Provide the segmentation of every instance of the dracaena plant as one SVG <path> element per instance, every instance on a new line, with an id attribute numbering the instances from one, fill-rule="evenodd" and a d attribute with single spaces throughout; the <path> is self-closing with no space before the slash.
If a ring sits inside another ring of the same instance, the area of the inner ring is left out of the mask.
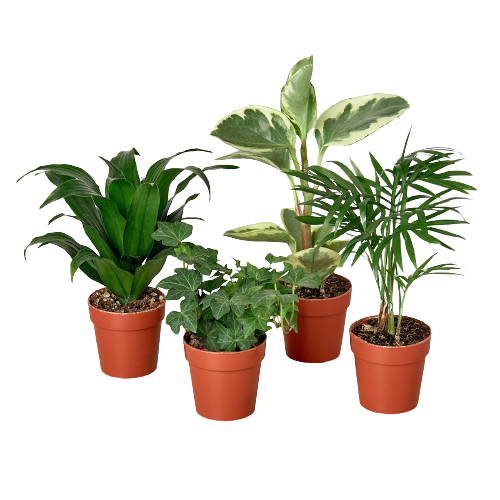
<path id="1" fill-rule="evenodd" d="M 398 345 L 404 302 L 410 286 L 421 277 L 434 274 L 454 274 L 459 268 L 450 263 L 430 265 L 435 254 L 418 264 L 412 237 L 453 250 L 451 246 L 443 241 L 444 237 L 463 237 L 444 228 L 468 223 L 461 217 L 457 200 L 469 199 L 455 194 L 466 194 L 476 188 L 455 179 L 460 176 L 470 176 L 470 172 L 448 169 L 460 161 L 455 151 L 447 148 L 425 148 L 406 155 L 406 142 L 402 154 L 392 169 L 384 169 L 370 152 L 374 175 L 373 179 L 366 178 L 352 161 L 352 168 L 335 161 L 339 173 L 317 166 L 309 168 L 308 180 L 322 188 L 323 192 L 310 205 L 319 211 L 318 215 L 300 217 L 301 221 L 313 224 L 333 224 L 333 231 L 318 242 L 318 247 L 332 239 L 347 234 L 354 235 L 342 252 L 341 265 L 353 254 L 353 265 L 362 255 L 367 258 L 376 282 L 380 297 L 380 310 L 375 335 L 392 335 L 394 345 Z M 407 256 L 415 270 L 409 275 L 404 275 L 404 261 Z M 396 322 L 394 313 L 395 296 L 398 300 L 399 306 Z"/>
<path id="2" fill-rule="evenodd" d="M 247 106 L 231 113 L 217 123 L 211 134 L 239 150 L 219 159 L 253 159 L 285 172 L 291 184 L 294 198 L 294 208 L 286 208 L 281 211 L 283 227 L 271 222 L 253 224 L 226 231 L 226 236 L 249 241 L 283 242 L 288 244 L 292 253 L 290 260 L 294 266 L 301 266 L 309 272 L 320 272 L 324 278 L 334 271 L 339 262 L 338 252 L 347 245 L 347 240 L 324 240 L 325 235 L 333 230 L 331 224 L 316 228 L 305 222 L 301 224 L 295 217 L 311 215 L 311 203 L 317 190 L 309 185 L 307 175 L 309 164 L 307 137 L 312 128 L 319 150 L 316 164 L 321 165 L 323 157 L 328 147 L 350 145 L 364 138 L 402 114 L 409 106 L 404 98 L 390 94 L 371 94 L 343 100 L 327 109 L 317 119 L 317 107 L 315 90 L 311 82 L 313 67 L 313 56 L 301 60 L 292 68 L 281 91 L 281 111 L 263 106 Z M 302 175 L 298 184 L 288 171 L 291 167 Z M 314 253 L 311 249 L 320 241 L 325 241 L 321 249 Z"/>
<path id="3" fill-rule="evenodd" d="M 183 263 L 183 267 L 175 269 L 175 274 L 162 280 L 157 286 L 167 290 L 166 300 L 182 300 L 179 311 L 172 311 L 167 315 L 166 322 L 177 335 L 182 327 L 198 336 L 205 338 L 205 347 L 211 351 L 224 351 L 247 350 L 258 341 L 258 337 L 270 329 L 269 323 L 282 327 L 285 332 L 291 329 L 297 331 L 296 314 L 298 297 L 295 293 L 296 286 L 303 286 L 313 288 L 319 286 L 321 279 L 319 275 L 306 273 L 302 268 L 295 269 L 288 263 L 283 263 L 283 269 L 278 270 L 274 267 L 285 261 L 287 257 L 276 257 L 270 254 L 266 256 L 269 267 L 259 268 L 249 263 L 245 266 L 236 260 L 236 271 L 218 263 L 218 251 L 184 241 L 192 235 L 192 226 L 183 222 L 165 223 L 161 222 L 152 237 L 172 249 L 175 255 Z"/>
<path id="4" fill-rule="evenodd" d="M 132 301 L 139 299 L 145 289 L 162 268 L 169 253 L 169 249 L 154 241 L 151 236 L 160 221 L 177 221 L 182 219 L 186 204 L 196 198 L 198 194 L 191 195 L 177 209 L 172 209 L 174 200 L 197 175 L 206 185 L 210 195 L 210 185 L 205 172 L 209 170 L 239 168 L 231 165 L 216 165 L 201 169 L 193 166 L 182 168 L 166 168 L 170 161 L 180 154 L 196 151 L 207 151 L 199 149 L 190 149 L 159 160 L 151 166 L 142 181 L 139 177 L 135 156 L 140 155 L 135 149 L 119 153 L 109 161 L 102 158 L 109 170 L 105 185 L 104 196 L 95 181 L 85 170 L 71 165 L 61 164 L 42 166 L 27 173 L 44 173 L 51 183 L 57 186 L 42 204 L 41 208 L 63 198 L 74 214 L 69 216 L 80 221 L 87 236 L 94 246 L 95 250 L 79 243 L 63 232 L 52 232 L 34 238 L 28 246 L 53 244 L 65 250 L 71 257 L 70 271 L 72 280 L 75 273 L 79 268 L 91 279 L 106 286 L 125 307 Z M 176 187 L 172 195 L 173 181 L 184 172 L 190 173 Z M 48 224 L 65 215 L 60 213 L 50 220 Z"/>

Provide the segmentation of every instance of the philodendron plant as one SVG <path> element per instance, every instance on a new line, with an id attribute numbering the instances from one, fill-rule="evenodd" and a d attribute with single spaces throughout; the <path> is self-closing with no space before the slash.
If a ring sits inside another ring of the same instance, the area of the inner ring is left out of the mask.
<path id="1" fill-rule="evenodd" d="M 181 326 L 197 336 L 205 338 L 205 347 L 211 351 L 224 351 L 247 350 L 258 342 L 258 338 L 271 328 L 269 323 L 282 327 L 285 332 L 291 329 L 297 331 L 296 314 L 298 297 L 295 293 L 296 285 L 312 288 L 319 286 L 321 279 L 319 275 L 306 273 L 302 268 L 295 269 L 288 263 L 283 263 L 283 269 L 277 270 L 273 266 L 286 260 L 286 257 L 276 257 L 270 254 L 265 257 L 270 266 L 263 268 L 258 268 L 249 263 L 245 266 L 236 260 L 236 271 L 218 263 L 218 251 L 184 241 L 192 235 L 192 226 L 182 222 L 167 223 L 159 221 L 157 230 L 153 235 L 154 239 L 162 242 L 166 247 L 171 248 L 179 260 L 183 262 L 183 267 L 175 269 L 175 274 L 160 281 L 157 286 L 167 290 L 166 300 L 182 300 L 179 311 L 172 311 L 167 315 L 166 322 L 177 335 L 180 331 Z"/>
<path id="2" fill-rule="evenodd" d="M 467 194 L 476 188 L 454 179 L 459 176 L 470 176 L 469 171 L 447 170 L 461 159 L 453 156 L 456 151 L 446 148 L 426 148 L 406 155 L 406 142 L 402 154 L 392 169 L 383 169 L 374 156 L 369 153 L 374 170 L 374 180 L 366 178 L 353 162 L 351 168 L 339 162 L 335 162 L 341 172 L 337 174 L 319 166 L 311 167 L 307 179 L 325 190 L 311 205 L 328 215 L 300 217 L 301 221 L 312 224 L 329 224 L 334 221 L 333 231 L 318 242 L 318 249 L 329 240 L 351 232 L 354 236 L 342 252 L 341 265 L 354 253 L 353 265 L 362 255 L 367 258 L 378 287 L 380 299 L 380 310 L 375 335 L 392 335 L 394 345 L 399 345 L 399 336 L 404 304 L 409 287 L 419 278 L 433 274 L 454 274 L 458 268 L 453 264 L 429 265 L 435 254 L 418 265 L 411 235 L 431 244 L 436 244 L 454 250 L 440 238 L 447 237 L 464 237 L 443 228 L 468 223 L 462 218 L 448 218 L 455 214 L 461 217 L 456 200 L 468 199 L 455 193 Z M 404 258 L 405 252 L 415 269 L 411 274 L 404 276 Z M 394 313 L 394 306 L 396 291 L 399 301 L 399 307 L 396 324 Z"/>
<path id="3" fill-rule="evenodd" d="M 101 158 L 109 168 L 104 195 L 92 177 L 85 170 L 71 165 L 61 164 L 42 166 L 29 172 L 44 173 L 51 183 L 57 186 L 42 204 L 40 209 L 63 197 L 74 214 L 69 216 L 80 221 L 86 234 L 97 251 L 75 241 L 71 236 L 61 232 L 53 232 L 34 238 L 28 246 L 53 244 L 65 250 L 72 258 L 70 266 L 71 280 L 79 268 L 91 279 L 107 287 L 124 306 L 140 297 L 153 278 L 160 272 L 171 250 L 154 241 L 151 236 L 160 221 L 181 221 L 187 203 L 196 198 L 198 194 L 191 195 L 177 209 L 171 210 L 175 197 L 185 189 L 191 180 L 197 176 L 201 178 L 210 192 L 210 185 L 205 172 L 214 169 L 233 169 L 238 167 L 230 165 L 217 165 L 201 169 L 193 166 L 182 168 L 166 168 L 169 162 L 178 155 L 194 151 L 207 151 L 199 149 L 190 149 L 160 160 L 152 165 L 143 179 L 139 178 L 135 156 L 139 155 L 136 149 L 119 152 L 111 161 Z M 172 195 L 171 190 L 174 181 L 182 172 L 190 172 L 177 186 Z M 50 224 L 66 214 L 58 214 L 50 220 Z"/>
<path id="4" fill-rule="evenodd" d="M 309 167 L 307 137 L 312 128 L 319 150 L 317 165 L 321 165 L 324 154 L 329 146 L 343 146 L 352 144 L 366 137 L 402 114 L 410 106 L 404 98 L 390 94 L 373 94 L 346 99 L 330 107 L 317 118 L 317 108 L 315 91 L 311 81 L 313 66 L 313 56 L 301 60 L 292 68 L 281 91 L 281 111 L 263 106 L 247 106 L 231 113 L 218 122 L 211 134 L 239 150 L 219 159 L 253 159 L 267 164 L 286 173 L 292 187 L 294 199 L 294 208 L 284 208 L 281 212 L 283 227 L 271 222 L 253 224 L 226 231 L 226 236 L 249 241 L 283 242 L 288 244 L 292 255 L 288 257 L 293 266 L 301 266 L 309 272 L 319 272 L 325 277 L 335 270 L 340 260 L 338 252 L 347 245 L 348 240 L 325 240 L 325 236 L 333 230 L 333 225 L 313 226 L 298 221 L 295 217 L 311 215 L 311 205 L 318 190 L 309 186 L 307 175 Z M 301 173 L 299 186 L 289 172 L 291 162 L 296 172 Z M 314 253 L 311 249 L 321 241 L 325 241 L 320 251 Z M 297 137 L 300 153 L 296 151 Z"/>

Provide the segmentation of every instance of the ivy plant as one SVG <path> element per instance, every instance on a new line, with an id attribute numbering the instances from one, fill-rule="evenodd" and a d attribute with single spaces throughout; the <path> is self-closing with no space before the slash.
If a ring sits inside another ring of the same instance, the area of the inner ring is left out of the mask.
<path id="1" fill-rule="evenodd" d="M 179 206 L 173 210 L 174 200 L 188 185 L 197 176 L 206 184 L 210 196 L 210 184 L 205 172 L 216 169 L 233 169 L 238 167 L 230 165 L 214 165 L 202 169 L 192 166 L 181 168 L 166 168 L 172 159 L 187 152 L 200 151 L 210 152 L 202 149 L 190 149 L 159 160 L 151 166 L 142 181 L 139 176 L 135 157 L 140 154 L 134 149 L 118 153 L 111 161 L 102 158 L 108 169 L 104 195 L 92 177 L 82 168 L 65 164 L 56 164 L 39 167 L 29 172 L 43 173 L 56 187 L 42 204 L 40 209 L 63 198 L 74 214 L 69 216 L 81 222 L 87 236 L 94 246 L 95 250 L 79 243 L 70 236 L 61 232 L 52 232 L 34 238 L 26 248 L 35 245 L 43 246 L 49 244 L 57 245 L 71 256 L 70 272 L 72 281 L 76 271 L 80 269 L 91 279 L 107 287 L 124 306 L 139 298 L 155 276 L 160 272 L 171 250 L 152 239 L 151 235 L 159 222 L 182 220 L 186 204 L 196 198 L 198 194 L 191 195 Z M 182 181 L 178 182 L 173 193 L 174 182 L 182 173 L 189 173 Z M 61 213 L 50 219 L 49 224 L 66 215 Z"/>
<path id="2" fill-rule="evenodd" d="M 269 165 L 285 173 L 292 187 L 294 198 L 294 208 L 284 208 L 281 212 L 282 226 L 269 222 L 250 224 L 226 231 L 225 235 L 233 238 L 250 241 L 282 242 L 288 244 L 292 255 L 289 260 L 295 266 L 299 265 L 309 272 L 321 272 L 324 278 L 336 269 L 340 259 L 338 253 L 347 245 L 348 240 L 326 240 L 325 236 L 333 231 L 333 225 L 314 226 L 304 222 L 300 223 L 295 217 L 311 215 L 311 206 L 318 189 L 309 185 L 307 174 L 309 167 L 307 136 L 313 128 L 319 152 L 316 164 L 321 165 L 323 157 L 328 147 L 350 145 L 366 137 L 396 118 L 409 108 L 407 101 L 400 96 L 389 94 L 372 94 L 346 99 L 330 107 L 317 118 L 317 106 L 315 90 L 311 82 L 313 67 L 313 56 L 300 60 L 291 70 L 281 92 L 281 111 L 263 106 L 246 106 L 222 118 L 216 125 L 211 134 L 238 150 L 219 159 L 252 159 Z M 288 172 L 291 166 L 300 175 L 297 180 Z M 317 252 L 311 251 L 320 241 L 324 242 Z"/>
<path id="3" fill-rule="evenodd" d="M 313 288 L 320 286 L 321 278 L 318 274 L 311 274 L 286 262 L 286 257 L 276 257 L 270 254 L 265 257 L 270 266 L 259 268 L 249 263 L 245 266 L 235 259 L 235 270 L 218 263 L 218 251 L 185 241 L 192 233 L 192 226 L 183 222 L 159 222 L 153 238 L 170 248 L 184 266 L 174 270 L 174 274 L 160 281 L 157 286 L 167 290 L 166 300 L 180 300 L 180 310 L 169 312 L 165 321 L 177 335 L 182 328 L 205 339 L 205 347 L 212 352 L 223 351 L 247 350 L 258 342 L 258 338 L 271 328 L 270 323 L 288 332 L 291 328 L 297 331 L 296 303 L 298 296 L 294 293 L 297 286 Z"/>

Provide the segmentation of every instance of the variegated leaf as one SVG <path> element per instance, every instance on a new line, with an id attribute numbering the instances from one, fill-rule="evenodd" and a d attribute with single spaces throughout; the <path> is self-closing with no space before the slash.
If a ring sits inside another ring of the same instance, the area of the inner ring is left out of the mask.
<path id="1" fill-rule="evenodd" d="M 263 222 L 239 227 L 225 232 L 223 235 L 237 239 L 248 241 L 282 242 L 290 244 L 294 243 L 293 238 L 282 228 L 278 225 L 270 222 Z"/>
<path id="2" fill-rule="evenodd" d="M 287 149 L 283 148 L 281 149 L 277 149 L 267 153 L 257 153 L 242 151 L 237 151 L 231 154 L 219 158 L 216 160 L 241 159 L 250 159 L 262 162 L 280 170 L 286 169 L 290 169 L 290 155 Z"/>
<path id="3" fill-rule="evenodd" d="M 290 235 L 293 239 L 295 244 L 293 248 L 291 247 L 292 253 L 302 250 L 302 233 L 301 224 L 296 218 L 296 213 L 294 209 L 289 208 L 281 209 L 281 219 L 284 225 L 286 230 Z"/>
<path id="4" fill-rule="evenodd" d="M 292 124 L 284 114 L 277 110 L 261 106 L 247 106 L 231 113 L 217 123 L 211 134 L 238 149 L 249 152 L 264 153 L 284 148 L 294 148 L 296 140 L 295 130 Z"/>
<path id="5" fill-rule="evenodd" d="M 409 108 L 408 102 L 403 98 L 395 95 L 379 93 L 356 97 L 344 100 L 329 108 L 318 118 L 315 129 L 315 135 L 320 151 L 320 158 L 322 158 L 327 147 L 333 145 L 350 145 L 364 138 L 396 118 Z"/>
<path id="6" fill-rule="evenodd" d="M 301 60 L 291 69 L 286 83 L 281 91 L 281 110 L 290 120 L 294 126 L 298 136 L 304 141 L 309 131 L 315 126 L 317 117 L 317 107 L 314 87 L 310 84 L 313 68 L 313 56 Z"/>
<path id="7" fill-rule="evenodd" d="M 297 252 L 288 256 L 288 261 L 296 268 L 300 267 L 309 273 L 318 273 L 322 278 L 332 273 L 340 263 L 340 257 L 338 253 L 325 247 L 318 248 L 315 255 L 315 248 L 311 248 Z"/>

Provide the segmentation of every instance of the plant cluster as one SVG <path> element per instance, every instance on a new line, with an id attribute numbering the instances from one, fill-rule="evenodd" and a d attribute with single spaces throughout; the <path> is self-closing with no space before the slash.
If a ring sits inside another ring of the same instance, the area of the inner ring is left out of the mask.
<path id="1" fill-rule="evenodd" d="M 236 271 L 218 263 L 218 250 L 207 248 L 185 241 L 192 233 L 192 226 L 182 222 L 167 223 L 159 222 L 153 238 L 171 249 L 178 259 L 183 262 L 183 267 L 175 269 L 175 274 L 160 281 L 157 286 L 167 290 L 166 300 L 181 300 L 180 311 L 172 311 L 167 315 L 166 322 L 177 335 L 182 327 L 198 336 L 205 338 L 205 347 L 211 351 L 224 351 L 247 350 L 257 343 L 259 337 L 271 328 L 269 323 L 282 327 L 285 332 L 291 329 L 297 331 L 296 314 L 298 297 L 295 293 L 295 289 L 298 285 L 313 288 L 320 286 L 321 278 L 318 274 L 307 273 L 301 268 L 294 268 L 286 261 L 286 257 L 276 257 L 270 254 L 266 256 L 269 267 L 259 268 L 251 264 L 241 265 L 240 261 L 236 260 Z M 273 266 L 283 263 L 283 269 L 278 270 Z"/>
<path id="2" fill-rule="evenodd" d="M 182 168 L 165 168 L 172 159 L 184 153 L 195 151 L 206 151 L 199 149 L 190 149 L 159 160 L 151 166 L 142 181 L 139 177 L 135 156 L 139 155 L 136 149 L 119 152 L 111 161 L 102 158 L 109 170 L 103 194 L 91 175 L 81 168 L 65 164 L 58 164 L 42 166 L 29 172 L 43 173 L 56 187 L 39 208 L 64 198 L 74 215 L 69 216 L 80 221 L 95 250 L 79 243 L 63 232 L 52 232 L 34 238 L 28 246 L 53 244 L 65 250 L 72 258 L 70 266 L 71 280 L 79 267 L 90 279 L 106 286 L 124 306 L 140 297 L 153 278 L 160 272 L 170 251 L 159 243 L 155 243 L 151 236 L 159 222 L 182 220 L 186 204 L 196 198 L 198 194 L 191 195 L 176 209 L 172 210 L 174 200 L 196 176 L 202 179 L 210 192 L 210 185 L 205 172 L 209 170 L 239 168 L 231 165 L 216 165 L 201 169 L 193 166 Z M 174 181 L 182 172 L 189 172 L 188 176 L 178 183 L 172 195 L 171 191 Z M 50 224 L 66 214 L 58 214 L 50 220 Z"/>
<path id="3" fill-rule="evenodd" d="M 316 250 L 331 239 L 347 234 L 352 237 L 342 253 L 340 265 L 344 264 L 350 255 L 354 255 L 353 264 L 363 255 L 367 258 L 377 285 L 380 297 L 380 310 L 376 334 L 390 334 L 398 346 L 404 303 L 409 288 L 415 281 L 423 276 L 434 274 L 456 274 L 457 267 L 453 264 L 429 265 L 435 254 L 418 266 L 412 237 L 453 250 L 448 244 L 442 241 L 443 237 L 463 237 L 444 228 L 467 223 L 461 216 L 456 201 L 468 199 L 455 193 L 467 194 L 476 188 L 455 179 L 460 176 L 471 176 L 468 171 L 448 169 L 462 159 L 454 157 L 455 151 L 447 148 L 425 148 L 406 155 L 407 139 L 402 153 L 392 169 L 384 169 L 370 152 L 370 157 L 374 172 L 374 179 L 368 179 L 352 161 L 352 168 L 336 161 L 332 162 L 338 167 L 338 173 L 320 166 L 310 166 L 307 174 L 298 173 L 288 169 L 287 174 L 303 178 L 323 189 L 314 189 L 315 198 L 310 205 L 324 214 L 298 217 L 303 223 L 333 225 L 333 231 L 318 242 Z M 404 276 L 404 259 L 405 253 L 415 268 L 414 273 Z M 400 303 L 396 322 L 394 314 L 394 305 L 396 292 Z"/>
<path id="4" fill-rule="evenodd" d="M 253 224 L 226 231 L 226 236 L 249 241 L 266 241 L 287 243 L 292 254 L 288 259 L 295 267 L 299 266 L 310 272 L 320 273 L 324 279 L 334 271 L 340 260 L 338 253 L 347 245 L 348 241 L 325 237 L 333 231 L 334 225 L 313 226 L 303 218 L 301 224 L 295 216 L 310 216 L 312 203 L 317 190 L 309 185 L 307 173 L 309 168 L 307 137 L 312 128 L 319 150 L 317 162 L 319 166 L 328 147 L 350 145 L 364 138 L 399 116 L 410 107 L 407 101 L 401 97 L 389 94 L 373 94 L 346 99 L 330 107 L 317 118 L 317 106 L 315 90 L 311 82 L 313 67 L 313 56 L 300 60 L 291 70 L 281 92 L 281 111 L 263 106 L 247 106 L 231 113 L 220 120 L 211 133 L 238 151 L 218 159 L 253 159 L 269 165 L 285 173 L 292 187 L 294 198 L 294 208 L 284 208 L 281 212 L 283 227 L 271 222 Z M 289 171 L 292 164 L 295 172 L 301 173 L 299 184 Z M 321 242 L 321 248 L 312 251 Z M 297 138 L 300 145 L 296 150 Z"/>

